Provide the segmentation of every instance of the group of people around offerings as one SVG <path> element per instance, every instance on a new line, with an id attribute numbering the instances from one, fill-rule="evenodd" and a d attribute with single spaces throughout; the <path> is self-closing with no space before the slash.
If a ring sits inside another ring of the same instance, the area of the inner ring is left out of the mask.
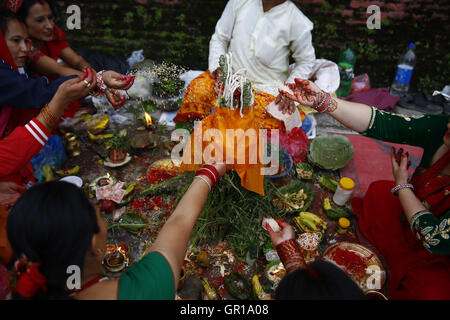
<path id="1" fill-rule="evenodd" d="M 81 189 L 65 182 L 36 183 L 30 161 L 41 149 L 58 126 L 62 117 L 71 117 L 77 112 L 85 96 L 105 94 L 116 109 L 125 103 L 118 90 L 126 90 L 133 85 L 131 78 L 113 71 L 96 71 L 70 47 L 63 32 L 54 23 L 55 11 L 51 0 L 8 0 L 0 12 L 0 299 L 27 299 L 133 300 L 146 299 L 172 300 L 176 297 L 181 270 L 193 227 L 211 191 L 228 169 L 223 163 L 206 163 L 199 171 L 174 211 L 164 225 L 146 256 L 132 265 L 117 279 L 103 278 L 102 260 L 106 252 L 107 234 L 106 223 Z M 448 115 L 427 115 L 411 117 L 388 113 L 371 106 L 345 101 L 322 89 L 310 79 L 316 58 L 312 40 L 313 23 L 290 0 L 229 0 L 218 22 L 210 43 L 209 69 L 190 83 L 177 117 L 182 120 L 200 120 L 209 115 L 214 107 L 222 71 L 218 64 L 220 55 L 231 53 L 235 69 L 246 69 L 248 77 L 260 94 L 265 96 L 254 109 L 265 117 L 264 108 L 275 100 L 282 112 L 292 114 L 299 104 L 326 113 L 347 127 L 365 136 L 385 141 L 423 147 L 424 153 L 420 166 L 410 180 L 408 174 L 408 154 L 403 154 L 398 162 L 394 150 L 391 155 L 393 180 L 373 182 L 363 198 L 353 198 L 352 205 L 361 232 L 385 257 L 389 265 L 388 299 L 450 299 L 450 203 L 448 195 L 450 188 L 450 124 Z M 277 233 L 268 227 L 271 239 L 288 273 L 277 288 L 274 299 L 366 299 L 364 293 L 345 273 L 331 263 L 320 260 L 307 265 L 296 242 L 294 228 L 285 222 L 278 221 L 280 229 Z M 74 291 L 67 290 L 67 268 L 74 265 L 82 268 L 81 289 Z M 290 92 L 273 88 L 275 83 L 285 83 Z"/>

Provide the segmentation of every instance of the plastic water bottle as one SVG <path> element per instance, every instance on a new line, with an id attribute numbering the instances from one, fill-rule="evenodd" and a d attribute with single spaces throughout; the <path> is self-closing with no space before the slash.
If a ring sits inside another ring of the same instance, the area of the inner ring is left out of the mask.
<path id="1" fill-rule="evenodd" d="M 407 51 L 403 54 L 399 60 L 396 75 L 393 83 L 390 89 L 390 95 L 401 96 L 408 92 L 411 78 L 416 61 L 416 56 L 414 50 L 415 45 L 412 43 L 410 43 Z"/>
<path id="2" fill-rule="evenodd" d="M 355 53 L 351 50 L 351 44 L 348 44 L 346 48 L 340 54 L 338 62 L 338 66 L 340 74 L 340 86 L 336 92 L 337 96 L 344 97 L 348 96 L 351 91 L 351 82 L 354 77 L 354 68 L 356 61 L 356 57 Z"/>

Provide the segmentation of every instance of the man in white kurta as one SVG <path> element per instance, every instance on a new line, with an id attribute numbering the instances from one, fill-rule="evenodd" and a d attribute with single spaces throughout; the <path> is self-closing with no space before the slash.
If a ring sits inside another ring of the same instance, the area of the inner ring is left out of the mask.
<path id="1" fill-rule="evenodd" d="M 209 70 L 214 76 L 219 66 L 219 59 L 221 55 L 232 52 L 233 73 L 244 68 L 247 72 L 247 78 L 254 83 L 255 88 L 273 95 L 278 96 L 278 89 L 282 83 L 293 82 L 295 78 L 309 79 L 315 60 L 315 52 L 312 43 L 312 35 L 313 23 L 290 1 L 242 0 L 230 0 L 227 4 L 221 17 L 216 26 L 215 32 L 210 42 L 209 61 Z M 290 57 L 292 57 L 294 64 L 290 69 Z"/>

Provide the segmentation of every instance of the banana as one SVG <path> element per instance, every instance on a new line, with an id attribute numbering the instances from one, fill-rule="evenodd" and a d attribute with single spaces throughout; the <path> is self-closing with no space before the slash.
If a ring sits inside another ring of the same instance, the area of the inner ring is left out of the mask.
<path id="1" fill-rule="evenodd" d="M 126 189 L 125 197 L 126 196 L 127 196 L 134 190 L 136 186 L 136 182 L 134 182 L 130 184 Z"/>
<path id="2" fill-rule="evenodd" d="M 97 136 L 93 134 L 89 131 L 88 132 L 89 138 L 92 140 L 96 141 L 104 139 L 113 137 L 114 136 L 113 134 L 109 134 L 97 135 Z"/>
<path id="3" fill-rule="evenodd" d="M 319 231 L 319 229 L 316 223 L 311 219 L 304 218 L 300 218 L 303 224 L 305 225 L 312 230 L 316 232 L 317 231 Z"/>
<path id="4" fill-rule="evenodd" d="M 204 277 L 200 277 L 200 280 L 203 286 L 205 295 L 206 295 L 207 300 L 220 300 L 220 296 L 219 295 L 213 287 L 209 284 L 208 280 Z"/>
<path id="5" fill-rule="evenodd" d="M 55 173 L 60 176 L 69 176 L 76 175 L 78 174 L 80 170 L 80 166 L 75 166 L 75 167 L 69 170 L 56 170 Z"/>
<path id="6" fill-rule="evenodd" d="M 55 178 L 52 169 L 49 165 L 44 165 L 42 169 L 45 180 L 47 182 L 55 180 Z"/>
<path id="7" fill-rule="evenodd" d="M 325 221 L 315 214 L 314 213 L 306 212 L 301 212 L 299 216 L 302 219 L 312 220 L 315 224 L 326 230 L 327 229 L 327 225 Z"/>
<path id="8" fill-rule="evenodd" d="M 254 275 L 252 279 L 253 289 L 259 300 L 272 300 L 270 296 L 264 291 L 259 281 L 259 279 L 258 275 Z"/>

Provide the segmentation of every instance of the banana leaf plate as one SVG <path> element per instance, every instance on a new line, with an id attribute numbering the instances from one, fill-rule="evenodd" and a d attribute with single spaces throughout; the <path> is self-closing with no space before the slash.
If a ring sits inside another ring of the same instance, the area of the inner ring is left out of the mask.
<path id="1" fill-rule="evenodd" d="M 325 170 L 336 170 L 342 168 L 353 158 L 354 150 L 353 146 L 349 139 L 342 135 L 338 135 L 327 134 L 318 137 L 312 140 L 308 152 L 308 162 L 309 162 Z"/>
<path id="2" fill-rule="evenodd" d="M 305 211 L 309 208 L 314 198 L 314 193 L 313 189 L 303 182 L 299 180 L 291 180 L 290 183 L 278 189 L 279 198 L 273 199 L 275 206 L 284 209 L 288 213 L 295 213 Z M 303 196 L 302 198 L 302 194 L 307 196 Z M 303 193 L 300 191 L 303 190 Z"/>

